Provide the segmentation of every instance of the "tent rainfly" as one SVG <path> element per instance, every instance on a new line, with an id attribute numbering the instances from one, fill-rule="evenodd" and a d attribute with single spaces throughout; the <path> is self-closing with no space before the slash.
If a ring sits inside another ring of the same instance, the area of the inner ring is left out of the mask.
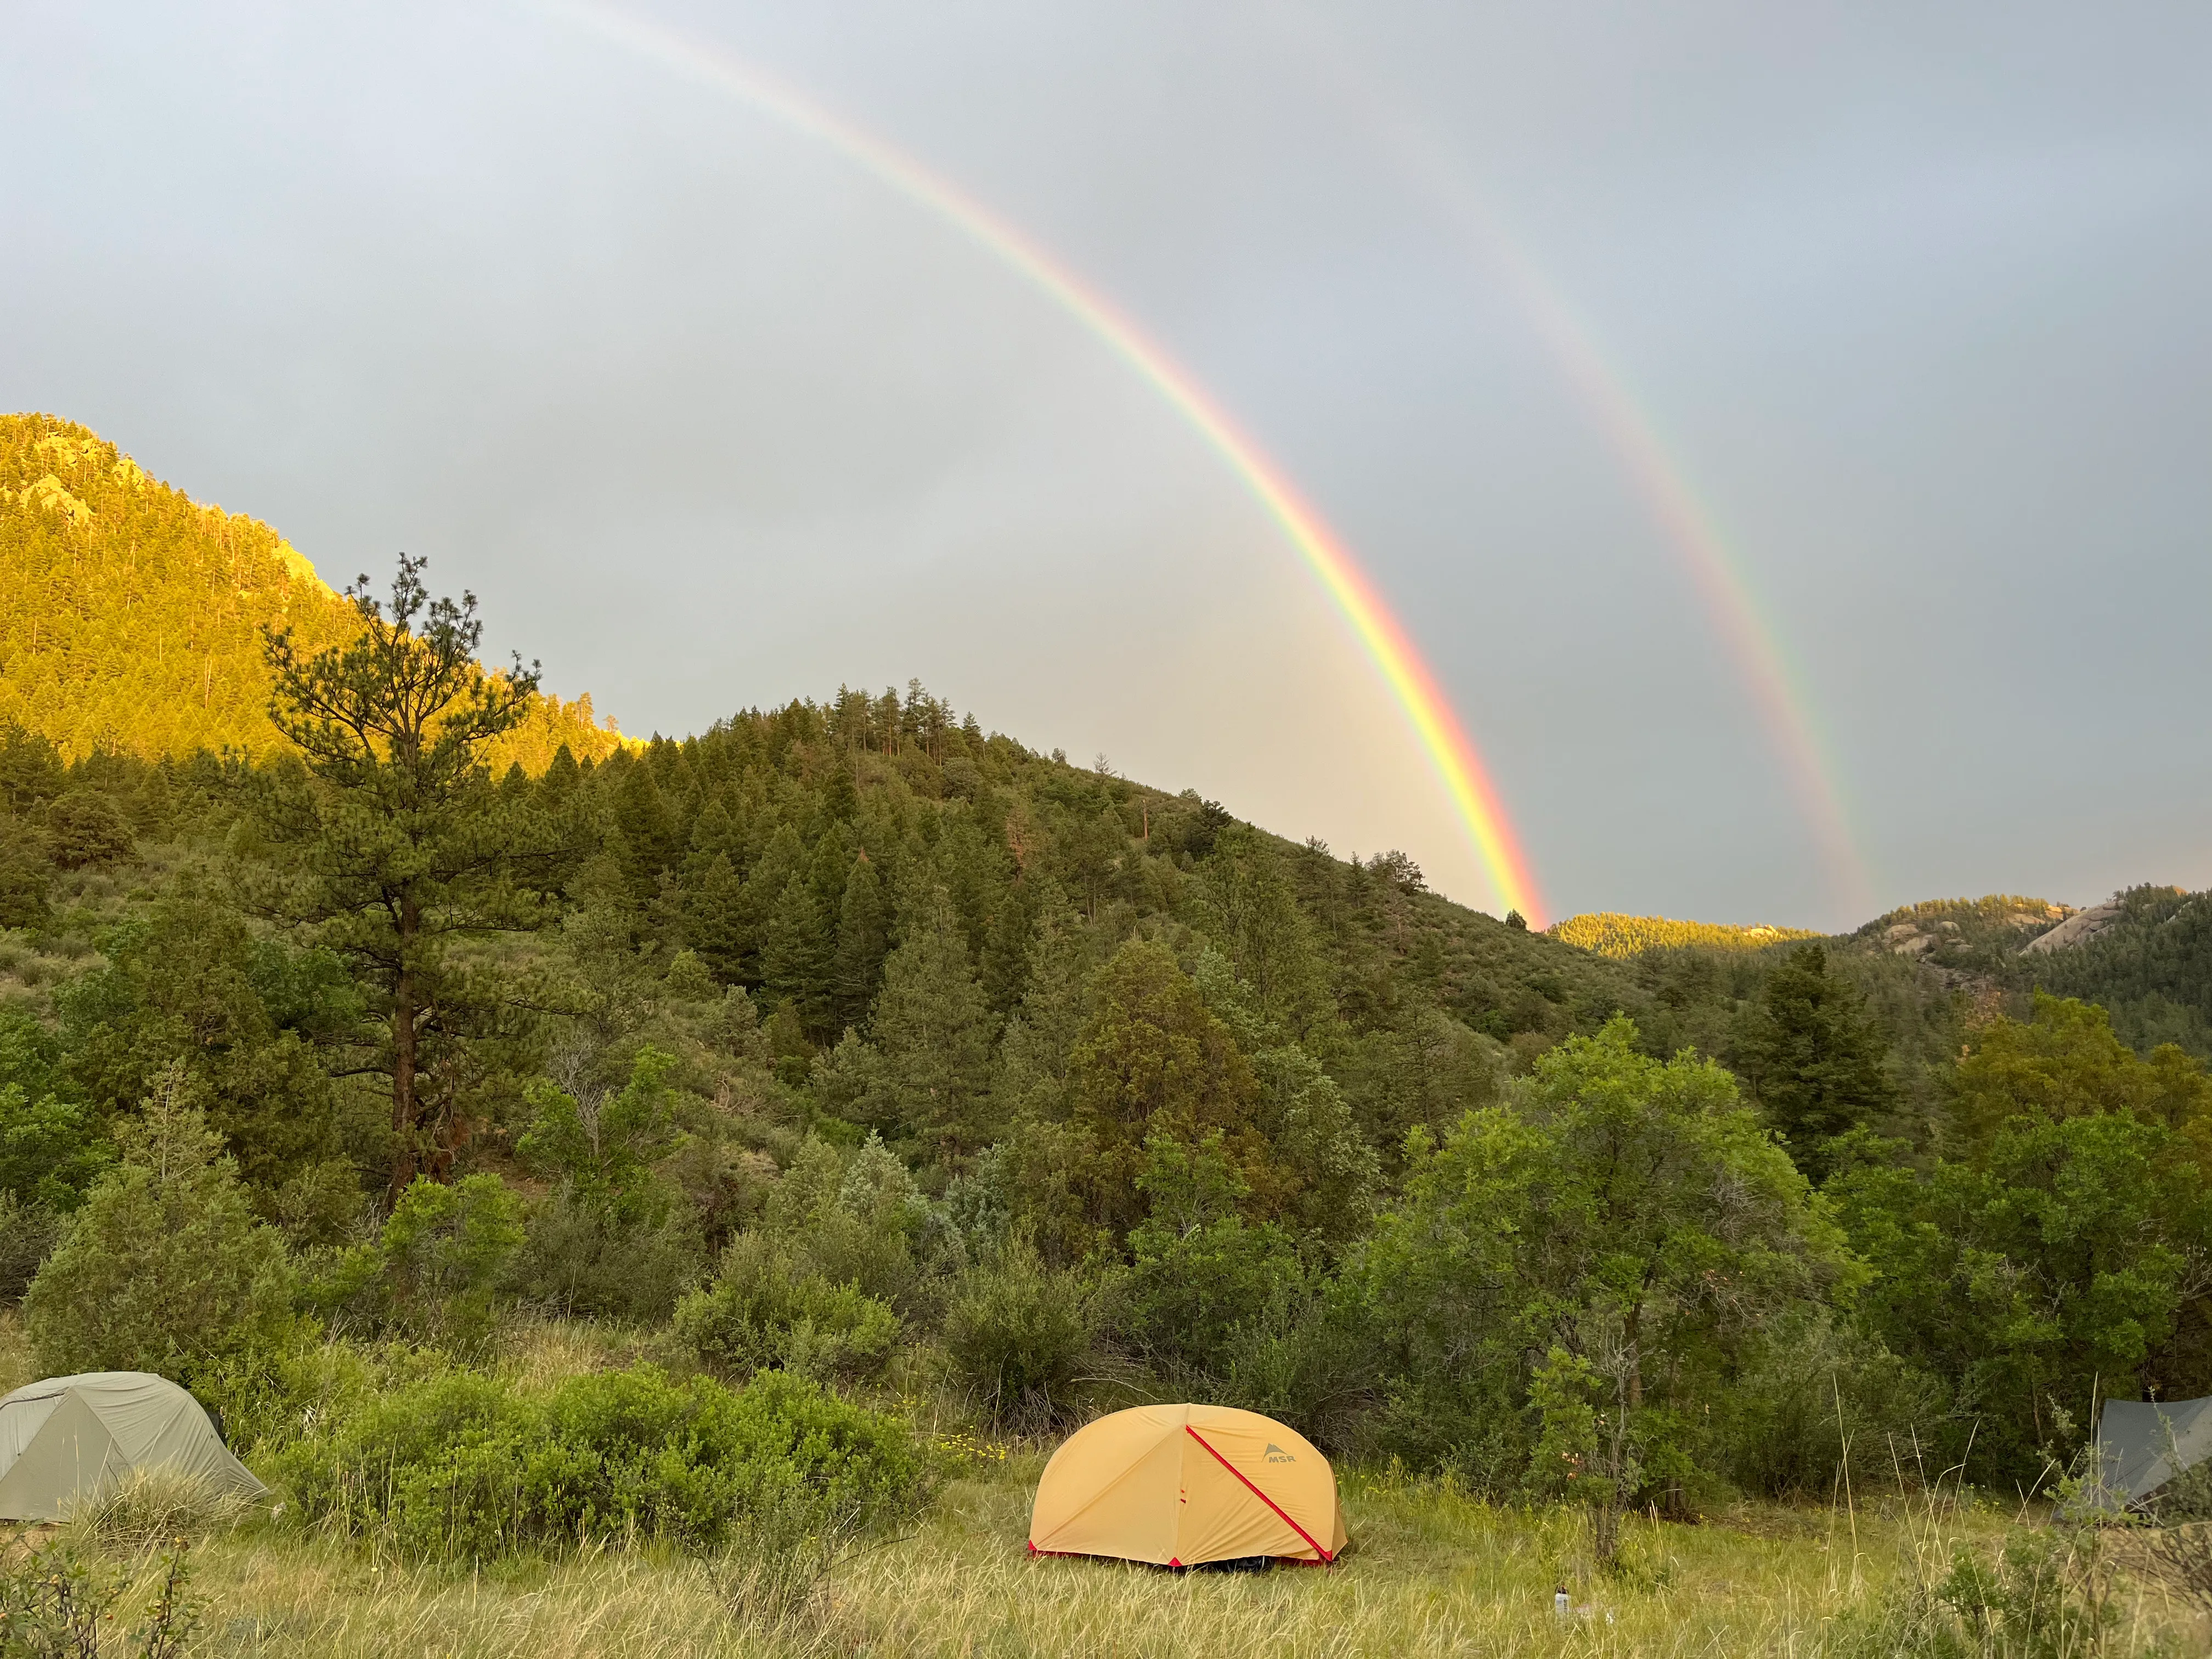
<path id="1" fill-rule="evenodd" d="M 1327 1460 L 1303 1437 L 1272 1419 L 1240 1410 L 1194 1404 L 1133 1407 L 1099 1419 L 1073 1435 L 1052 1457 L 1037 1487 L 1029 1540 L 1030 1553 L 1107 1555 L 1175 1568 L 1262 1557 L 1327 1563 L 1341 1553 L 1348 1541 L 1334 1476 Z"/>
<path id="2" fill-rule="evenodd" d="M 2212 1397 L 2186 1401 L 2149 1402 L 2106 1401 L 2101 1407 L 2098 1426 L 2099 1483 L 2096 1492 L 2085 1499 L 2094 1507 L 2118 1510 L 2139 1502 L 2179 1474 L 2212 1456 Z"/>
<path id="3" fill-rule="evenodd" d="M 206 1410 L 185 1390 L 160 1376 L 139 1372 L 96 1372 L 51 1379 L 27 1385 L 0 1399 L 0 1520 L 58 1521 L 74 1505 L 101 1497 L 133 1474 L 159 1470 L 204 1480 L 219 1492 L 258 1498 L 268 1490 L 224 1445 Z"/>

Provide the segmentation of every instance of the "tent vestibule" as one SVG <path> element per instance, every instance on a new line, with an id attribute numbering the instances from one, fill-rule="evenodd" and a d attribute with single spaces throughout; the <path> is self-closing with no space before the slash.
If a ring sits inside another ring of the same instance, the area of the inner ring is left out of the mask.
<path id="1" fill-rule="evenodd" d="M 1320 1451 L 1287 1426 L 1251 1412 L 1196 1405 L 1138 1407 L 1102 1418 L 1073 1434 L 1055 1453 L 1039 1483 L 1028 1543 L 1032 1553 L 1109 1556 L 1174 1567 L 1263 1557 L 1326 1563 L 1340 1554 L 1348 1542 L 1333 1471 Z"/>

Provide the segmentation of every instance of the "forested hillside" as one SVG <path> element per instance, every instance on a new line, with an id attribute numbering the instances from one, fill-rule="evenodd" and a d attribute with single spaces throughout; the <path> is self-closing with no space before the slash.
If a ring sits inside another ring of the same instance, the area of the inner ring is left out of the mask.
<path id="1" fill-rule="evenodd" d="M 529 699 L 477 666 L 473 607 L 433 600 L 405 561 L 389 601 L 358 611 L 354 630 L 261 641 L 276 740 L 252 753 L 73 751 L 16 727 L 0 746 L 0 1278 L 45 1368 L 181 1374 L 220 1402 L 308 1520 L 416 1550 L 492 1552 L 604 1523 L 580 1481 L 623 1412 L 707 1425 L 769 1413 L 794 1446 L 848 1444 L 872 1525 L 927 1490 L 890 1402 L 927 1398 L 980 1434 L 1050 1431 L 1129 1400 L 1198 1397 L 1268 1411 L 1343 1457 L 1586 1506 L 1605 1557 L 1629 1510 L 1692 1518 L 1742 1492 L 1782 1495 L 1902 1480 L 1893 1442 L 2005 1492 L 2032 1487 L 2078 1449 L 2093 1396 L 2212 1393 L 2212 1081 L 2179 1047 L 2130 1048 L 2100 1006 L 2037 990 L 2019 950 L 2063 913 L 2014 898 L 1919 908 L 1836 941 L 1604 929 L 1605 955 L 1443 901 L 1402 853 L 1351 862 L 1237 821 L 1216 805 L 1036 753 L 915 686 L 742 711 L 700 734 L 526 768 L 507 758 Z M 502 1330 L 529 1315 L 594 1323 L 653 1362 L 542 1399 L 479 1367 Z M 2152 896 L 2051 972 L 2167 988 L 2197 972 L 2191 905 Z M 533 1438 L 564 1436 L 540 1508 L 455 1510 L 410 1421 L 448 1411 L 483 1427 L 481 1492 L 521 1484 Z M 661 1468 L 667 1526 L 726 1540 L 733 1512 L 684 1510 L 707 1486 Z"/>
<path id="2" fill-rule="evenodd" d="M 2095 932 L 2063 947 L 2021 956 L 2019 969 L 2035 984 L 2054 993 L 2098 1002 L 2111 1011 L 2116 1027 L 2131 1043 L 2146 1052 L 2161 1043 L 2176 1043 L 2201 1057 L 2212 1059 L 2212 893 L 2189 893 L 2175 888 L 2144 885 L 2115 896 Z"/>
<path id="3" fill-rule="evenodd" d="M 264 523 L 195 502 L 81 425 L 41 415 L 0 415 L 0 719 L 46 736 L 70 757 L 103 747 L 153 758 L 229 747 L 264 754 L 279 741 L 267 715 L 271 680 L 260 648 L 262 626 L 291 627 L 307 647 L 320 647 L 349 635 L 354 625 L 351 609 L 317 576 L 313 565 Z M 582 696 L 572 703 L 545 696 L 504 743 L 500 756 L 539 771 L 563 742 L 578 756 L 603 757 L 620 742 Z"/>

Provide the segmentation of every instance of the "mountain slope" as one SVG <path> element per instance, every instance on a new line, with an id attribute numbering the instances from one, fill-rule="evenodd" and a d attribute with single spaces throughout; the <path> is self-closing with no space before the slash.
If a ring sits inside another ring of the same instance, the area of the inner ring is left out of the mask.
<path id="1" fill-rule="evenodd" d="M 2039 988 L 2102 1004 L 2110 1011 L 2119 1034 L 2141 1051 L 2171 1042 L 2202 1056 L 2212 1057 L 2212 894 L 2146 884 L 2116 895 L 2112 901 L 2075 918 L 2094 920 L 2070 940 L 2038 950 L 2063 930 L 2055 928 L 2021 956 L 2020 969 Z"/>
<path id="2" fill-rule="evenodd" d="M 270 679 L 261 653 L 260 627 L 289 624 L 311 649 L 340 640 L 356 625 L 349 607 L 318 577 L 312 564 L 267 524 L 194 501 L 149 476 L 128 456 L 82 426 L 46 415 L 0 415 L 0 725 L 15 724 L 46 737 L 70 757 L 106 748 L 153 758 L 227 747 L 264 754 L 283 743 L 266 715 Z M 594 718 L 587 696 L 570 703 L 546 696 L 497 757 L 540 772 L 563 741 L 580 757 L 603 757 L 620 744 L 619 734 Z"/>

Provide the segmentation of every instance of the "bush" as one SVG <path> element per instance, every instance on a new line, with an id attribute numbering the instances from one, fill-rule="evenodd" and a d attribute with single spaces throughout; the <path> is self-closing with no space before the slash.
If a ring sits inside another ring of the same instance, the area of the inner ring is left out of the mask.
<path id="1" fill-rule="evenodd" d="M 0 1303 L 19 1303 L 61 1236 L 62 1219 L 40 1204 L 20 1202 L 13 1193 L 0 1190 Z"/>
<path id="2" fill-rule="evenodd" d="M 71 1212 L 113 1160 L 108 1139 L 89 1110 L 47 1093 L 34 1100 L 23 1084 L 0 1083 L 0 1190 L 56 1213 Z"/>
<path id="3" fill-rule="evenodd" d="M 479 1372 L 452 1372 L 381 1398 L 333 1431 L 301 1442 L 276 1461 L 301 1521 L 380 1540 L 415 1559 L 477 1561 L 505 1554 L 657 1539 L 702 1552 L 726 1545 L 756 1519 L 804 1512 L 816 1530 L 872 1527 L 908 1512 L 923 1494 L 923 1462 L 909 1435 L 896 1421 L 844 1401 L 802 1378 L 771 1373 L 738 1390 L 701 1378 L 678 1383 L 649 1367 L 576 1377 L 539 1401 Z"/>
<path id="4" fill-rule="evenodd" d="M 715 1282 L 683 1299 L 676 1310 L 677 1336 L 707 1364 L 732 1372 L 781 1370 L 825 1379 L 860 1380 L 879 1374 L 896 1346 L 900 1322 L 889 1305 L 864 1293 L 853 1283 L 835 1283 L 821 1273 L 803 1271 L 780 1242 L 755 1232 L 732 1242 Z"/>
<path id="5" fill-rule="evenodd" d="M 140 1121 L 119 1127 L 124 1161 L 95 1186 L 31 1285 L 24 1303 L 27 1329 L 42 1364 L 50 1374 L 133 1369 L 185 1377 L 242 1349 L 281 1340 L 290 1326 L 293 1270 L 279 1235 L 256 1221 L 234 1167 L 199 1110 L 184 1103 L 185 1073 L 178 1065 L 164 1074 Z"/>
<path id="6" fill-rule="evenodd" d="M 11 1549 L 0 1558 L 0 1653 L 27 1659 L 93 1659 L 118 1651 L 113 1612 L 131 1587 L 129 1572 L 87 1561 L 70 1542 L 52 1540 Z M 181 1547 L 160 1559 L 161 1582 L 145 1616 L 131 1638 L 135 1652 L 145 1659 L 175 1659 L 204 1613 L 204 1602 L 190 1594 L 186 1551 Z"/>
<path id="7" fill-rule="evenodd" d="M 996 1261 L 968 1273 L 956 1285 L 945 1317 L 942 1339 L 957 1375 L 994 1423 L 1042 1430 L 1067 1419 L 1076 1408 L 1083 1379 L 1092 1368 L 1106 1300 L 1098 1283 L 1076 1272 L 1048 1269 L 1032 1248 L 1019 1243 L 1008 1247 Z"/>
<path id="8" fill-rule="evenodd" d="M 1839 1631 L 1835 1650 L 1844 1656 L 1905 1656 L 1906 1659 L 2089 1659 L 2111 1650 L 2121 1619 L 2094 1529 L 2051 1533 L 2016 1532 L 1994 1562 L 1984 1560 L 1963 1544 L 1956 1546 L 1947 1576 L 1938 1582 L 1911 1581 L 1892 1592 L 1869 1613 L 1848 1622 Z"/>
<path id="9" fill-rule="evenodd" d="M 52 802 L 46 810 L 46 821 L 49 856 L 64 871 L 112 864 L 130 855 L 136 839 L 122 811 L 109 796 L 94 789 L 75 789 Z"/>
<path id="10" fill-rule="evenodd" d="M 340 1339 L 302 1335 L 282 1346 L 260 1346 L 213 1362 L 201 1370 L 194 1382 L 195 1395 L 221 1415 L 232 1449 L 247 1459 L 280 1450 L 302 1438 L 329 1431 L 384 1395 L 451 1372 L 453 1359 L 439 1351 L 394 1341 L 371 1346 Z"/>
<path id="11" fill-rule="evenodd" d="M 342 1328 L 400 1334 L 467 1352 L 480 1348 L 490 1335 L 499 1287 L 523 1241 L 520 1200 L 495 1176 L 480 1173 L 447 1187 L 420 1176 L 402 1194 L 376 1241 L 341 1253 L 307 1291 L 307 1301 Z"/>
<path id="12" fill-rule="evenodd" d="M 524 1244 L 512 1268 L 512 1284 L 520 1298 L 556 1313 L 612 1316 L 650 1322 L 665 1321 L 684 1291 L 701 1274 L 703 1250 L 695 1228 L 673 1215 L 653 1225 L 633 1225 L 589 1197 L 566 1188 L 535 1206 L 527 1221 Z"/>

